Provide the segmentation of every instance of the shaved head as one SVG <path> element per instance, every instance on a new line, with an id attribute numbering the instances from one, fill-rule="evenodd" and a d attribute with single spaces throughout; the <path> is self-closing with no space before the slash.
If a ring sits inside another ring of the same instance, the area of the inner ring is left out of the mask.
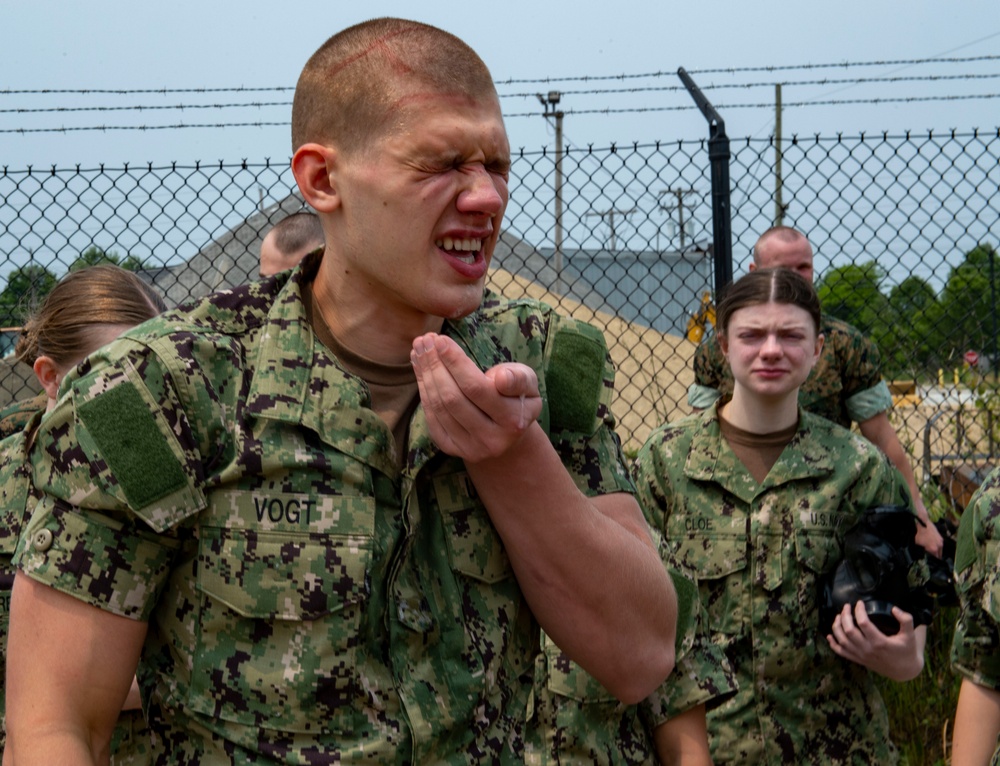
<path id="1" fill-rule="evenodd" d="M 379 18 L 347 28 L 327 40 L 307 62 L 297 83 L 292 110 L 292 152 L 306 143 L 333 144 L 345 151 L 355 151 L 368 145 L 373 138 L 393 129 L 401 100 L 411 94 L 423 92 L 463 96 L 478 100 L 498 98 L 489 70 L 477 54 L 459 38 L 438 28 L 417 22 L 393 18 Z"/>

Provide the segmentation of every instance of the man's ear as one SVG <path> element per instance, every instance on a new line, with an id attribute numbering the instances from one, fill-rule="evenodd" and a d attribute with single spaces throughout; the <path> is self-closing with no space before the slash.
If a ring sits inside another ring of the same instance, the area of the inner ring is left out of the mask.
<path id="1" fill-rule="evenodd" d="M 57 399 L 57 393 L 62 377 L 61 371 L 51 357 L 42 355 L 38 357 L 33 364 L 33 370 L 38 380 L 49 399 L 53 400 Z"/>
<path id="2" fill-rule="evenodd" d="M 338 207 L 340 200 L 332 176 L 338 154 L 334 148 L 315 143 L 307 143 L 298 148 L 292 158 L 291 167 L 298 186 L 306 202 L 318 212 L 330 212 Z"/>

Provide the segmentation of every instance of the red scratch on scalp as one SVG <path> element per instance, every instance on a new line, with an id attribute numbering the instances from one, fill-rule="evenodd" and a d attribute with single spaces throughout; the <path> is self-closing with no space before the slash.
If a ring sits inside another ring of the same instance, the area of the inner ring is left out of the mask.
<path id="1" fill-rule="evenodd" d="M 330 70 L 330 75 L 334 76 L 347 67 L 361 59 L 371 55 L 376 52 L 380 52 L 390 63 L 397 74 L 410 74 L 415 70 L 403 61 L 387 43 L 390 39 L 412 32 L 412 29 L 405 29 L 388 35 L 375 41 L 371 46 L 344 60 Z"/>

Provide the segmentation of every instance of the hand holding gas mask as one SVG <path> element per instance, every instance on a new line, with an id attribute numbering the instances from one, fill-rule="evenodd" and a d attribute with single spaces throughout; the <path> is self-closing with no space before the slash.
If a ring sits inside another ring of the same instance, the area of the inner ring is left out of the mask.
<path id="1" fill-rule="evenodd" d="M 900 626 L 891 611 L 894 605 L 913 615 L 914 626 L 930 624 L 935 604 L 954 603 L 955 597 L 951 564 L 954 554 L 954 541 L 945 535 L 945 557 L 941 559 L 928 555 L 915 541 L 918 519 L 907 506 L 889 505 L 874 507 L 865 511 L 859 520 L 846 534 L 844 540 L 844 557 L 828 575 L 820 580 L 819 618 L 822 635 L 829 635 L 835 617 L 845 606 L 863 602 L 869 619 L 886 636 L 896 635 Z"/>

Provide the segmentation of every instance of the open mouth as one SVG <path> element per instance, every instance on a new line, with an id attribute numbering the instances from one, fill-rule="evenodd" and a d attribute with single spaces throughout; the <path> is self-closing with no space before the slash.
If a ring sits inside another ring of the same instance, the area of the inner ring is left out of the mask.
<path id="1" fill-rule="evenodd" d="M 470 264 L 474 262 L 479 252 L 482 248 L 482 239 L 474 238 L 457 239 L 448 237 L 436 241 L 437 246 L 456 257 Z"/>

